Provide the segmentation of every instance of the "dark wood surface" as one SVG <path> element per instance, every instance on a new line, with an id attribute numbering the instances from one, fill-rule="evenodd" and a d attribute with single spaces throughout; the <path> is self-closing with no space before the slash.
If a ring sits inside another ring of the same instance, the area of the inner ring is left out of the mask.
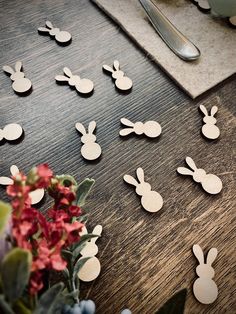
<path id="1" fill-rule="evenodd" d="M 91 211 L 89 223 L 90 228 L 99 223 L 103 225 L 104 233 L 97 243 L 100 251 L 98 255 L 102 266 L 102 272 L 98 279 L 91 283 L 81 285 L 81 298 L 92 298 L 97 303 L 97 314 L 119 314 L 123 308 L 129 307 L 133 314 L 152 314 L 173 294 L 185 286 L 188 290 L 185 314 L 216 313 L 236 313 L 236 270 L 235 247 L 236 218 L 235 211 L 235 183 L 236 79 L 233 77 L 197 99 L 192 100 L 140 51 L 120 29 L 94 5 L 89 0 L 71 1 L 60 0 L 34 1 L 27 0 L 9 1 L 0 1 L 0 46 L 1 66 L 6 64 L 13 65 L 18 59 L 23 61 L 26 76 L 33 82 L 33 91 L 28 97 L 20 97 L 13 93 L 9 77 L 1 72 L 0 98 L 0 128 L 11 122 L 21 123 L 25 131 L 25 139 L 17 145 L 6 143 L 0 147 L 0 175 L 8 175 L 10 165 L 15 164 L 22 170 L 27 171 L 36 164 L 47 162 L 57 174 L 68 173 L 81 180 L 88 176 L 96 179 L 96 185 L 87 203 Z M 219 297 L 213 305 L 205 306 L 197 302 L 192 293 L 192 284 L 197 278 L 195 274 L 196 261 L 191 251 L 193 243 L 199 243 L 206 252 L 212 247 L 218 248 L 219 254 L 214 265 L 215 277 L 219 290 Z M 164 197 L 164 207 L 159 213 L 149 214 L 141 208 L 139 198 L 132 187 L 125 184 L 122 178 L 125 173 L 133 175 L 138 166 L 143 166 L 148 183 Z M 176 167 L 183 165 L 185 156 L 193 157 L 197 165 L 204 168 L 207 172 L 216 174 L 224 181 L 221 195 L 209 196 L 190 178 L 176 175 Z M 80 137 L 74 127 L 75 122 L 81 122 L 87 125 L 92 119 L 97 121 L 97 140 L 103 148 L 102 158 L 98 162 L 90 163 L 83 160 L 80 154 Z M 157 140 L 149 140 L 144 137 L 129 136 L 126 140 L 119 137 L 120 121 L 123 116 L 135 121 L 156 120 L 163 126 L 162 136 Z M 95 82 L 95 93 L 89 98 L 83 98 L 67 86 L 60 86 L 55 83 L 54 76 L 61 73 L 64 66 L 68 66 L 72 71 Z M 202 117 L 197 108 L 202 103 L 209 108 L 219 102 L 218 125 L 221 130 L 221 138 L 213 142 L 206 141 L 200 134 Z M 133 81 L 133 91 L 127 95 L 119 94 L 115 89 L 110 77 L 102 72 L 102 64 L 112 64 L 114 59 L 118 59 L 126 73 Z M 62 47 L 48 37 L 38 35 L 37 28 L 44 25 L 46 18 L 62 29 L 71 32 L 73 40 L 70 46 Z M 0 188 L 0 197 L 6 199 L 4 189 Z"/>

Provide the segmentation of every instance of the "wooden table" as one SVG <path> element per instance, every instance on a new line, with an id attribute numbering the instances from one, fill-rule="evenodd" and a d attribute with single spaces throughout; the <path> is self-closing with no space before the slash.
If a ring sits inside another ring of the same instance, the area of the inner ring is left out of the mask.
<path id="1" fill-rule="evenodd" d="M 134 45 L 122 30 L 88 0 L 72 1 L 56 0 L 15 1 L 0 1 L 1 9 L 0 15 L 1 29 L 0 41 L 1 47 L 1 66 L 6 64 L 13 65 L 18 59 L 23 61 L 26 76 L 33 82 L 33 91 L 28 97 L 19 97 L 12 91 L 10 79 L 2 72 L 0 89 L 1 101 L 0 128 L 11 122 L 21 123 L 25 131 L 25 139 L 18 145 L 3 144 L 0 148 L 0 175 L 9 175 L 9 168 L 13 163 L 26 172 L 34 165 L 46 162 L 53 168 L 56 174 L 68 173 L 74 175 L 78 181 L 90 176 L 96 180 L 96 185 L 87 203 L 91 211 L 89 228 L 99 223 L 103 225 L 104 231 L 98 242 L 102 271 L 100 277 L 92 283 L 81 285 L 81 298 L 92 298 L 96 302 L 98 314 L 119 314 L 124 307 L 130 308 L 133 314 L 152 314 L 172 295 L 185 286 L 188 290 L 185 314 L 216 313 L 236 313 L 236 277 L 235 240 L 236 224 L 235 207 L 236 87 L 236 79 L 233 77 L 195 100 L 191 99 Z M 219 290 L 219 297 L 213 305 L 205 306 L 197 302 L 192 293 L 192 285 L 196 278 L 195 269 L 197 262 L 191 251 L 193 243 L 199 243 L 205 251 L 213 247 L 218 248 L 219 254 L 214 265 L 215 277 Z M 141 208 L 139 198 L 132 187 L 125 184 L 122 178 L 125 173 L 133 175 L 138 166 L 144 167 L 146 179 L 164 198 L 164 207 L 159 213 L 149 214 Z M 197 165 L 210 173 L 216 174 L 223 180 L 223 189 L 220 195 L 212 196 L 206 194 L 201 187 L 189 178 L 177 175 L 176 168 L 183 165 L 186 156 L 193 157 Z M 103 148 L 102 158 L 98 162 L 88 163 L 80 155 L 80 137 L 73 125 L 79 121 L 86 125 L 93 120 L 97 121 L 97 140 Z M 124 116 L 133 121 L 157 120 L 163 127 L 162 136 L 156 140 L 134 136 L 119 138 L 120 120 Z M 64 66 L 68 66 L 74 72 L 95 82 L 95 93 L 89 98 L 83 98 L 67 86 L 57 86 L 54 76 L 61 73 Z M 197 108 L 202 103 L 209 108 L 216 103 L 219 96 L 218 124 L 221 131 L 221 139 L 210 143 L 200 135 L 202 117 Z M 117 58 L 126 72 L 134 80 L 131 94 L 123 95 L 116 91 L 110 77 L 101 72 L 103 63 L 111 64 Z M 73 39 L 71 46 L 61 47 L 48 37 L 38 35 L 37 28 L 44 25 L 46 18 L 62 29 L 71 32 Z M 6 199 L 5 190 L 1 188 L 0 198 Z"/>

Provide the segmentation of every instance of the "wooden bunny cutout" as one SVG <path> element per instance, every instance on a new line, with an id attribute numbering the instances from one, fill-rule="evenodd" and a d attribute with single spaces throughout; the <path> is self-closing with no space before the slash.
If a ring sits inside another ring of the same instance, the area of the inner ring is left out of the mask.
<path id="1" fill-rule="evenodd" d="M 140 122 L 133 123 L 129 120 L 125 118 L 123 118 L 120 120 L 122 124 L 123 124 L 130 127 L 131 128 L 126 128 L 121 130 L 119 134 L 122 136 L 125 136 L 133 132 L 138 135 L 144 134 L 149 137 L 153 138 L 158 137 L 161 133 L 162 130 L 160 124 L 155 121 L 148 121 L 144 123 Z"/>
<path id="2" fill-rule="evenodd" d="M 101 266 L 99 261 L 97 257 L 96 256 L 98 252 L 98 248 L 96 244 L 95 243 L 98 238 L 99 237 L 94 237 L 86 243 L 85 247 L 82 249 L 81 253 L 82 257 L 80 259 L 87 257 L 92 257 L 87 261 L 85 263 L 79 271 L 78 274 L 79 279 L 85 282 L 89 282 L 95 280 L 99 275 L 101 270 Z M 101 225 L 97 225 L 94 229 L 92 233 L 92 234 L 100 236 L 102 232 L 102 227 Z M 82 231 L 81 235 L 86 234 L 88 233 L 86 227 L 83 227 L 83 231 Z"/>
<path id="3" fill-rule="evenodd" d="M 15 65 L 15 71 L 9 66 L 3 66 L 3 70 L 7 73 L 11 75 L 10 77 L 13 82 L 12 85 L 13 90 L 17 93 L 24 93 L 30 90 L 32 86 L 32 84 L 30 80 L 24 77 L 25 76 L 23 71 L 21 71 L 22 67 L 22 63 L 21 61 L 17 61 Z"/>
<path id="4" fill-rule="evenodd" d="M 49 33 L 50 36 L 55 37 L 56 41 L 62 44 L 65 44 L 70 42 L 72 37 L 70 33 L 66 31 L 60 31 L 60 29 L 58 28 L 54 28 L 51 22 L 50 21 L 46 21 L 46 27 L 40 27 L 39 26 L 38 31 L 44 33 Z"/>
<path id="5" fill-rule="evenodd" d="M 132 80 L 129 78 L 125 76 L 124 72 L 120 70 L 120 66 L 118 61 L 116 60 L 115 60 L 113 65 L 114 67 L 114 71 L 110 66 L 106 65 L 103 65 L 103 69 L 111 73 L 112 73 L 112 78 L 115 79 L 115 84 L 117 88 L 123 91 L 127 91 L 127 90 L 131 89 L 132 85 Z"/>
<path id="6" fill-rule="evenodd" d="M 96 127 L 96 123 L 97 122 L 93 121 L 89 123 L 88 129 L 88 133 L 86 133 L 85 127 L 80 123 L 76 123 L 75 126 L 76 129 L 82 134 L 81 141 L 84 145 L 81 148 L 81 153 L 84 158 L 88 160 L 94 160 L 98 158 L 101 154 L 101 149 L 100 145 L 96 143 L 96 137 L 93 133 Z"/>
<path id="7" fill-rule="evenodd" d="M 18 139 L 22 136 L 23 132 L 23 131 L 22 127 L 18 124 L 12 123 L 7 125 L 2 129 L 0 129 L 0 141 L 4 139 L 6 139 L 8 141 L 13 141 Z"/>
<path id="8" fill-rule="evenodd" d="M 177 170 L 178 173 L 184 175 L 190 175 L 192 176 L 194 181 L 201 184 L 204 190 L 210 194 L 218 194 L 222 189 L 222 182 L 218 176 L 211 174 L 206 174 L 205 170 L 200 168 L 197 168 L 192 158 L 188 157 L 186 157 L 186 162 L 188 165 L 192 170 L 187 169 L 189 168 L 182 167 L 178 167 Z"/>
<path id="9" fill-rule="evenodd" d="M 217 249 L 215 248 L 211 248 L 207 256 L 206 263 L 204 263 L 204 256 L 203 252 L 201 248 L 198 244 L 194 245 L 193 246 L 193 252 L 195 256 L 199 262 L 199 264 L 196 269 L 196 272 L 199 278 L 194 282 L 193 289 L 194 294 L 197 300 L 201 303 L 206 304 L 210 304 L 214 302 L 217 298 L 218 294 L 218 289 L 216 283 L 211 279 L 213 278 L 215 274 L 214 270 L 211 265 L 213 263 L 217 256 Z"/>
<path id="10" fill-rule="evenodd" d="M 211 109 L 211 113 L 209 116 L 206 108 L 204 105 L 200 105 L 199 107 L 202 112 L 204 113 L 205 117 L 203 118 L 203 122 L 205 123 L 202 128 L 202 132 L 205 137 L 209 139 L 215 139 L 219 137 L 220 133 L 220 132 L 219 128 L 215 125 L 217 121 L 215 117 L 214 119 L 214 116 L 218 110 L 218 108 L 217 106 L 213 106 Z"/>
<path id="11" fill-rule="evenodd" d="M 92 81 L 88 79 L 82 79 L 77 75 L 73 75 L 70 69 L 66 67 L 64 67 L 63 71 L 66 76 L 60 75 L 58 75 L 55 77 L 56 81 L 61 82 L 68 82 L 69 86 L 75 87 L 78 92 L 82 94 L 88 94 L 92 92 L 94 88 L 94 85 Z"/>
<path id="12" fill-rule="evenodd" d="M 31 199 L 31 204 L 34 205 L 40 202 L 44 196 L 44 189 L 36 189 L 35 191 L 31 191 L 29 194 L 29 195 Z M 0 185 L 6 185 L 6 186 L 14 184 L 13 179 L 6 177 L 2 176 L 4 177 L 0 177 Z M 10 171 L 11 175 L 15 177 L 20 171 L 16 165 L 12 165 L 10 168 Z"/>
<path id="13" fill-rule="evenodd" d="M 136 192 L 140 197 L 141 195 L 141 203 L 144 209 L 149 212 L 156 212 L 160 210 L 162 208 L 163 204 L 163 199 L 161 195 L 155 191 L 151 191 L 151 185 L 148 183 L 144 181 L 144 172 L 142 168 L 138 168 L 136 171 L 137 177 L 140 183 L 137 182 L 132 176 L 128 175 L 124 175 L 123 180 L 124 178 L 124 181 L 132 185 L 136 186 Z"/>

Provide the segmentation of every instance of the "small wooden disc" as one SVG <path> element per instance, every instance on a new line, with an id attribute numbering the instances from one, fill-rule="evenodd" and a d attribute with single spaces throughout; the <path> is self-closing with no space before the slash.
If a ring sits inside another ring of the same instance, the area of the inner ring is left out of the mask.
<path id="1" fill-rule="evenodd" d="M 155 121 L 149 121 L 144 124 L 145 132 L 144 132 L 146 136 L 153 138 L 157 137 L 161 134 L 162 130 L 161 126 L 160 125 L 160 124 Z"/>
<path id="2" fill-rule="evenodd" d="M 199 277 L 194 283 L 193 288 L 193 292 L 195 297 L 200 303 L 205 304 L 210 304 L 214 302 L 217 298 L 218 294 L 218 290 L 217 286 L 213 280 L 210 279 L 212 278 L 204 278 Z"/>
<path id="3" fill-rule="evenodd" d="M 13 90 L 18 93 L 24 93 L 30 90 L 32 86 L 32 84 L 30 80 L 26 78 L 21 78 L 16 80 L 15 80 L 12 85 Z"/>
<path id="4" fill-rule="evenodd" d="M 163 204 L 163 199 L 161 195 L 157 192 L 155 191 L 151 191 L 148 193 L 143 195 L 141 199 L 141 203 L 144 209 L 149 212 L 156 212 L 160 210 L 162 208 Z"/>
<path id="5" fill-rule="evenodd" d="M 220 132 L 219 128 L 215 125 L 205 124 L 202 128 L 202 132 L 205 137 L 209 139 L 216 139 L 220 136 Z"/>
<path id="6" fill-rule="evenodd" d="M 3 130 L 3 134 L 6 140 L 11 141 L 18 139 L 22 135 L 23 131 L 22 127 L 18 124 L 16 124 L 12 123 L 5 126 Z"/>
<path id="7" fill-rule="evenodd" d="M 122 78 L 118 78 L 115 82 L 115 86 L 116 85 L 118 89 L 125 91 L 131 89 L 131 88 L 133 84 L 132 85 L 132 80 L 130 78 L 126 77 L 120 77 Z"/>
<path id="8" fill-rule="evenodd" d="M 70 33 L 66 31 L 60 31 L 60 32 L 56 34 L 55 38 L 58 42 L 62 43 L 66 43 L 70 41 L 71 39 L 72 38 Z"/>
<path id="9" fill-rule="evenodd" d="M 79 80 L 76 84 L 76 88 L 78 92 L 83 94 L 87 94 L 93 91 L 94 87 L 94 85 L 92 81 L 88 79 L 83 79 Z"/>
<path id="10" fill-rule="evenodd" d="M 85 282 L 89 282 L 95 280 L 99 275 L 101 270 L 101 266 L 99 261 L 96 257 L 92 257 L 83 265 L 78 274 L 79 279 Z"/>
<path id="11" fill-rule="evenodd" d="M 98 158 L 101 154 L 101 148 L 99 144 L 95 143 L 85 143 L 81 148 L 81 153 L 84 158 L 88 160 L 94 160 Z"/>

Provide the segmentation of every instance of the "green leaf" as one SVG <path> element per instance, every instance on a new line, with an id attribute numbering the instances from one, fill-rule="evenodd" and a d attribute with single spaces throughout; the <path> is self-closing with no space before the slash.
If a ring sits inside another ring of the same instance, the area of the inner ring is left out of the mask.
<path id="1" fill-rule="evenodd" d="M 30 314 L 33 312 L 28 308 L 27 308 L 21 300 L 17 300 L 14 304 L 13 308 L 14 308 L 15 313 L 20 314 Z"/>
<path id="2" fill-rule="evenodd" d="M 9 221 L 9 219 L 11 215 L 12 207 L 11 208 L 10 204 L 0 201 L 0 236 L 3 233 Z"/>
<path id="3" fill-rule="evenodd" d="M 95 182 L 95 180 L 87 178 L 78 186 L 76 194 L 76 202 L 77 206 L 83 206 L 85 203 L 86 198 L 90 192 Z"/>
<path id="4" fill-rule="evenodd" d="M 32 255 L 30 251 L 18 248 L 14 248 L 5 256 L 2 262 L 1 274 L 3 283 L 3 287 L 4 293 L 10 302 L 14 301 L 22 296 L 24 290 L 28 283 L 29 279 L 32 260 Z"/>
<path id="5" fill-rule="evenodd" d="M 55 314 L 55 310 L 57 306 L 58 300 L 60 298 L 63 288 L 64 290 L 64 285 L 63 283 L 60 283 L 56 284 L 46 291 L 40 298 L 37 306 L 34 312 L 32 313 L 37 314 L 46 314 L 44 313 L 51 314 Z"/>
<path id="6" fill-rule="evenodd" d="M 91 257 L 84 257 L 86 258 L 82 258 L 77 261 L 74 266 L 73 272 L 73 276 L 72 278 L 74 282 L 79 271 L 83 266 Z"/>
<path id="7" fill-rule="evenodd" d="M 14 313 L 10 306 L 5 300 L 4 295 L 0 295 L 0 313 L 9 314 L 14 314 Z"/>
<path id="8" fill-rule="evenodd" d="M 87 241 L 88 242 L 91 238 L 97 237 L 101 237 L 98 235 L 90 234 L 86 234 L 82 236 L 81 235 L 80 241 L 79 241 L 77 246 L 73 248 L 72 255 L 73 255 L 72 259 L 72 263 L 74 263 L 80 253 L 85 246 Z"/>
<path id="9" fill-rule="evenodd" d="M 173 296 L 160 308 L 156 314 L 182 314 L 184 313 L 185 301 L 186 301 L 187 289 L 183 289 L 178 292 Z"/>

